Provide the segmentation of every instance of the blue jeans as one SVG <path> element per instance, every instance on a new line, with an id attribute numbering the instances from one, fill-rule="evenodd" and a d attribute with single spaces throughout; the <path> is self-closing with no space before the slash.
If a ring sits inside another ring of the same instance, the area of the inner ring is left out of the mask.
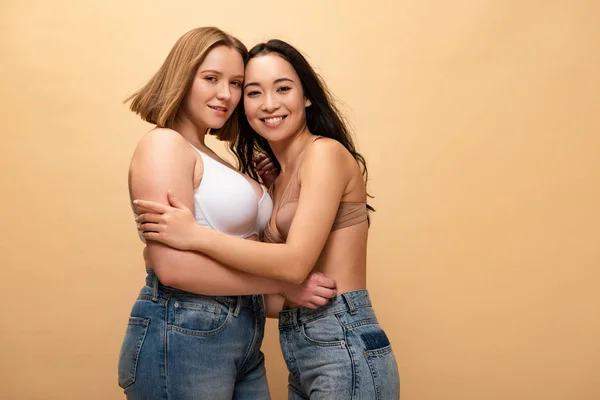
<path id="1" fill-rule="evenodd" d="M 399 399 L 399 376 L 396 361 L 387 336 L 378 324 L 366 290 L 359 290 L 338 295 L 326 305 L 316 310 L 297 308 L 280 312 L 279 318 L 280 341 L 283 354 L 289 370 L 288 400 L 308 399 L 313 400 L 395 400 Z"/>
<path id="2" fill-rule="evenodd" d="M 118 380 L 128 399 L 145 399 L 244 400 L 270 399 L 266 376 L 263 354 L 260 349 L 264 333 L 265 313 L 262 296 L 233 296 L 211 297 L 194 294 L 163 286 L 150 269 L 145 283 L 133 307 L 119 357 L 118 370 Z"/>

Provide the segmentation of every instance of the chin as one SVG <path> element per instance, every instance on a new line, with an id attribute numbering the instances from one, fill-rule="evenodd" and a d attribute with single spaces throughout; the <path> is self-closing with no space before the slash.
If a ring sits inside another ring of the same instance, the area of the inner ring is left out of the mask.
<path id="1" fill-rule="evenodd" d="M 251 128 L 262 138 L 268 141 L 272 141 L 275 142 L 281 139 L 282 139 L 279 134 L 278 136 L 275 132 L 272 131 L 268 132 L 261 132 L 262 128 L 261 130 L 257 130 L 252 124 L 250 124 Z M 260 127 L 263 128 L 265 127 Z"/>
<path id="2" fill-rule="evenodd" d="M 207 124 L 210 128 L 211 129 L 221 129 L 226 123 L 229 120 L 230 116 L 225 118 L 226 117 L 220 118 L 215 118 L 214 116 L 211 118 L 207 119 L 208 124 Z"/>
<path id="3" fill-rule="evenodd" d="M 217 130 L 223 128 L 223 126 L 226 124 L 222 123 L 220 124 L 210 124 L 209 127 L 211 130 Z"/>
<path id="4" fill-rule="evenodd" d="M 264 135 L 260 133 L 257 132 L 259 135 L 260 136 L 269 142 L 276 143 L 285 139 L 286 139 L 286 136 L 284 135 L 279 135 L 271 133 L 269 134 Z"/>

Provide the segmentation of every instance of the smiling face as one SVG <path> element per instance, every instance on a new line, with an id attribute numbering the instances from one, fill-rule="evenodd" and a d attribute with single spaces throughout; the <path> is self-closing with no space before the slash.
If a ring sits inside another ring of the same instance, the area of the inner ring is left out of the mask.
<path id="1" fill-rule="evenodd" d="M 242 94 L 242 85 L 244 78 L 244 62 L 238 50 L 225 46 L 218 46 L 209 52 L 197 71 L 190 89 L 183 101 L 179 113 L 179 117 L 190 120 L 195 126 L 216 129 L 221 128 L 230 117 L 238 104 Z"/>
<path id="2" fill-rule="evenodd" d="M 305 98 L 301 82 L 296 72 L 290 63 L 278 55 L 272 53 L 251 58 L 246 67 L 246 82 L 244 86 L 244 105 L 246 116 L 251 127 L 261 136 L 271 142 L 276 142 L 287 138 L 302 131 L 306 126 L 306 113 L 305 108 L 311 105 L 310 99 Z"/>

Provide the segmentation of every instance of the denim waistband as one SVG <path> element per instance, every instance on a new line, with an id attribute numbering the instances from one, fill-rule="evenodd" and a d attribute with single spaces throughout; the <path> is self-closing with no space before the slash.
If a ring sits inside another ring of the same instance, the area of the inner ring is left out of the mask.
<path id="1" fill-rule="evenodd" d="M 152 300 L 155 301 L 168 297 L 177 296 L 188 296 L 209 297 L 221 303 L 238 308 L 244 306 L 254 309 L 258 309 L 260 306 L 264 306 L 263 295 L 227 296 L 210 296 L 193 293 L 167 286 L 162 284 L 152 269 L 147 269 L 146 284 L 149 287 L 153 289 L 153 293 Z"/>
<path id="2" fill-rule="evenodd" d="M 297 326 L 328 315 L 348 312 L 355 315 L 357 309 L 367 307 L 371 307 L 371 302 L 367 290 L 362 289 L 341 294 L 331 299 L 326 305 L 322 306 L 315 310 L 302 307 L 279 311 L 279 328 L 293 326 Z"/>

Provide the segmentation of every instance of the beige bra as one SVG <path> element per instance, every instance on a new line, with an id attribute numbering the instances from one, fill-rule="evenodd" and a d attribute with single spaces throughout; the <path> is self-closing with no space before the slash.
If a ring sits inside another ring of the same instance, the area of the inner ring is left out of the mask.
<path id="1" fill-rule="evenodd" d="M 273 212 L 271 219 L 264 231 L 264 241 L 271 243 L 284 243 L 287 239 L 291 225 L 297 209 L 301 187 L 299 179 L 299 171 L 302 161 L 301 159 L 299 164 L 282 196 Z M 355 225 L 367 220 L 368 216 L 368 212 L 366 206 L 366 202 L 340 202 L 338 210 L 332 227 L 332 231 Z M 268 193 L 273 197 L 273 185 Z M 318 135 L 311 143 L 321 138 Z"/>

